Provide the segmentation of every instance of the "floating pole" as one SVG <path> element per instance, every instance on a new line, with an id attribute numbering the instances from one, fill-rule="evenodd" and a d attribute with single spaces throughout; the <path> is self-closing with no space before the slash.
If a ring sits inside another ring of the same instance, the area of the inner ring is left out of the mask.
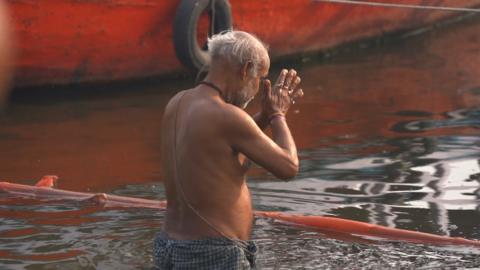
<path id="1" fill-rule="evenodd" d="M 51 188 L 59 177 L 53 176 L 44 176 L 35 186 L 31 186 L 6 182 L 0 182 L 0 191 L 15 195 L 31 197 L 39 199 L 58 199 L 76 201 L 82 201 L 98 203 L 107 207 L 130 207 L 147 208 L 162 209 L 166 208 L 166 201 L 160 201 L 113 195 L 102 193 L 92 194 L 94 193 L 77 192 Z"/>
<path id="2" fill-rule="evenodd" d="M 388 227 L 333 217 L 295 215 L 276 212 L 258 211 L 254 211 L 255 216 L 275 219 L 296 225 L 314 228 L 324 231 L 376 237 L 393 240 L 398 240 L 415 243 L 442 245 L 472 246 L 480 248 L 480 241 L 456 237 L 443 236 L 420 232 Z M 55 176 L 44 176 L 35 186 L 31 186 L 11 183 L 7 182 L 0 182 L 0 191 L 15 195 L 33 197 L 37 199 L 57 199 L 79 201 L 93 202 L 108 207 L 133 207 L 142 208 L 165 209 L 167 205 L 167 201 L 161 201 L 129 197 L 113 195 L 102 193 L 97 194 L 62 190 L 53 188 L 58 178 Z"/>
<path id="3" fill-rule="evenodd" d="M 443 236 L 420 232 L 401 229 L 388 227 L 356 221 L 332 217 L 316 216 L 293 215 L 276 212 L 255 211 L 255 216 L 266 217 L 279 220 L 298 225 L 320 229 L 326 231 L 338 232 L 351 234 L 377 237 L 385 239 L 398 240 L 409 242 L 426 244 L 447 245 L 460 245 L 480 247 L 480 241 L 474 240 L 469 240 L 464 238 Z"/>

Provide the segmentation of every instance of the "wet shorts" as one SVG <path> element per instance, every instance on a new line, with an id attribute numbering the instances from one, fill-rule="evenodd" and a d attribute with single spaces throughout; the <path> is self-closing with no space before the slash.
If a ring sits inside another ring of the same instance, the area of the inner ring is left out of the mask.
<path id="1" fill-rule="evenodd" d="M 166 233 L 162 232 L 156 236 L 154 244 L 154 257 L 155 269 L 171 269 L 186 270 L 191 269 L 195 270 L 206 269 L 254 269 L 255 259 L 257 248 L 255 244 L 251 241 L 232 240 L 224 238 L 208 238 L 196 240 L 177 240 L 169 239 Z"/>

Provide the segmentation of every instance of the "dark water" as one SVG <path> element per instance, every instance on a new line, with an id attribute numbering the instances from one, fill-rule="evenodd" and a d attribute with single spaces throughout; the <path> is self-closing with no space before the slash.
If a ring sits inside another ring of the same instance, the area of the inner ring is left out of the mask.
<path id="1" fill-rule="evenodd" d="M 293 182 L 280 182 L 258 168 L 251 172 L 250 184 L 256 209 L 315 215 L 329 215 L 393 227 L 474 239 L 480 239 L 480 80 L 480 20 L 476 18 L 382 46 L 345 52 L 321 63 L 312 58 L 292 65 L 302 74 L 306 96 L 289 114 L 289 122 L 301 154 L 301 171 Z M 188 79 L 66 89 L 32 90 L 15 93 L 9 108 L 0 119 L 0 179 L 31 185 L 44 174 L 60 175 L 60 188 L 83 191 L 98 191 L 154 199 L 163 199 L 159 146 L 160 122 L 164 106 L 176 90 L 189 87 L 192 83 Z M 0 195 L 0 269 L 150 269 L 152 240 L 163 220 L 164 212 L 145 209 L 105 209 L 89 204 L 58 201 L 48 202 Z M 256 219 L 252 238 L 260 245 L 259 265 L 264 269 L 464 269 L 480 267 L 480 250 L 466 247 L 435 247 L 347 235 L 329 234 L 265 219 Z M 259 108 L 254 103 L 251 112 Z M 272 74 L 282 67 L 275 66 Z"/>

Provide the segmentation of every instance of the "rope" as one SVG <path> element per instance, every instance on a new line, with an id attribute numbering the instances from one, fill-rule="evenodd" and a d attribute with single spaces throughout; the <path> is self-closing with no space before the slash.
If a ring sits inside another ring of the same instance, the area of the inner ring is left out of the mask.
<path id="1" fill-rule="evenodd" d="M 200 218 L 208 225 L 214 230 L 222 236 L 228 239 L 233 241 L 234 240 L 230 238 L 212 224 L 202 215 L 193 206 L 188 199 L 185 193 L 182 185 L 180 179 L 179 181 L 178 172 L 177 150 L 176 145 L 177 147 L 177 133 L 176 135 L 177 127 L 177 123 L 178 113 L 180 106 L 182 100 L 186 93 L 185 91 L 180 97 L 178 102 L 177 103 L 177 107 L 175 112 L 174 129 L 174 143 L 173 147 L 174 152 L 173 153 L 174 155 L 173 160 L 175 164 L 174 169 L 174 177 L 175 181 L 178 185 L 178 188 L 185 202 L 190 209 Z"/>
<path id="2" fill-rule="evenodd" d="M 174 119 L 174 131 L 173 129 L 174 135 L 173 153 L 174 171 L 174 179 L 187 206 L 201 219 L 210 227 L 215 231 L 225 238 L 229 240 L 233 243 L 240 246 L 243 250 L 245 252 L 251 255 L 255 255 L 254 253 L 248 250 L 247 246 L 243 245 L 244 241 L 238 240 L 233 239 L 226 235 L 206 218 L 191 204 L 186 195 L 183 188 L 181 181 L 179 180 L 178 173 L 177 148 L 176 149 L 177 143 L 177 123 L 178 113 L 180 106 L 182 100 L 186 93 L 185 91 L 180 97 L 176 105 L 176 109 Z"/>
<path id="3" fill-rule="evenodd" d="M 440 6 L 419 5 L 407 4 L 388 3 L 380 2 L 361 1 L 349 0 L 312 0 L 315 2 L 322 2 L 342 4 L 362 5 L 369 6 L 383 7 L 396 8 L 405 8 L 414 9 L 431 10 L 450 11 L 465 12 L 480 12 L 480 8 L 464 8 L 460 7 Z"/>
<path id="4" fill-rule="evenodd" d="M 214 2 L 217 0 L 211 0 L 210 4 L 211 6 L 211 28 L 209 37 L 213 36 L 215 33 L 215 16 L 216 6 L 215 8 L 216 3 Z"/>

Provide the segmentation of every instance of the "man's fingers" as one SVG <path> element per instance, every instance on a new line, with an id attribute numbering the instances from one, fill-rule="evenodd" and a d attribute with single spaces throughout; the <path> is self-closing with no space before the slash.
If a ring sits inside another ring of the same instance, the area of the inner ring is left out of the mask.
<path id="1" fill-rule="evenodd" d="M 290 97 L 290 100 L 291 104 L 295 104 L 296 100 L 297 99 L 303 97 L 304 94 L 302 89 L 300 89 L 296 90 Z"/>
<path id="2" fill-rule="evenodd" d="M 304 93 L 302 89 L 301 88 L 297 90 L 293 93 L 292 98 L 293 99 L 295 99 L 300 98 L 304 96 Z"/>
<path id="3" fill-rule="evenodd" d="M 285 82 L 283 86 L 287 89 L 291 90 L 292 88 L 290 86 L 294 80 L 295 76 L 296 78 L 297 73 L 294 69 L 290 69 L 290 70 L 287 75 L 286 78 Z"/>
<path id="4" fill-rule="evenodd" d="M 262 100 L 266 98 L 267 96 L 267 81 L 266 79 L 261 81 L 261 86 L 260 97 Z"/>
<path id="5" fill-rule="evenodd" d="M 264 93 L 265 97 L 270 97 L 272 93 L 270 92 L 272 92 L 271 88 L 271 84 L 270 80 L 266 79 L 264 82 Z"/>
<path id="6" fill-rule="evenodd" d="M 284 85 L 286 77 L 288 73 L 289 72 L 285 69 L 281 69 L 283 70 L 281 71 L 279 76 L 275 84 L 275 89 L 279 89 L 280 90 L 283 85 Z"/>
<path id="7" fill-rule="evenodd" d="M 296 76 L 296 77 L 293 81 L 289 88 L 289 93 L 292 94 L 295 92 L 296 88 L 300 83 L 301 82 L 301 78 L 298 76 Z"/>

